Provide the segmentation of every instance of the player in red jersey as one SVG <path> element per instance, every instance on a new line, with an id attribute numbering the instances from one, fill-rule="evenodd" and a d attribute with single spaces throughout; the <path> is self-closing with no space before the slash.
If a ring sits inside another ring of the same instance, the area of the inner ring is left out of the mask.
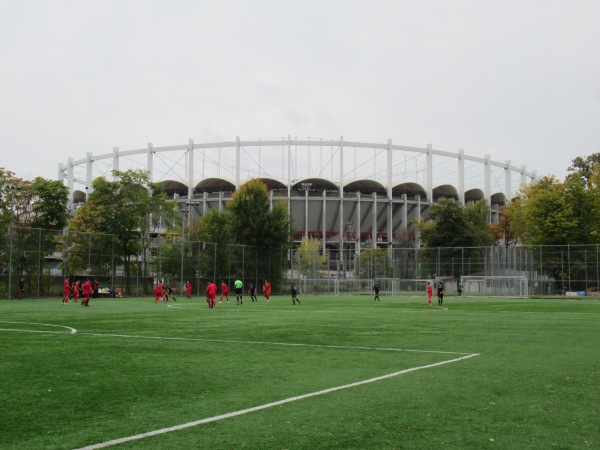
<path id="1" fill-rule="evenodd" d="M 226 283 L 222 279 L 221 284 L 221 294 L 219 303 L 222 303 L 223 296 L 224 298 L 225 296 L 227 303 L 229 303 L 228 292 L 228 287 Z"/>
<path id="2" fill-rule="evenodd" d="M 427 284 L 427 288 L 428 306 L 430 307 L 432 306 L 432 302 L 433 288 L 430 282 L 428 280 Z"/>
<path id="3" fill-rule="evenodd" d="M 82 286 L 85 299 L 82 301 L 81 306 L 89 306 L 89 301 L 92 294 L 92 285 L 89 280 L 86 280 Z"/>
<path id="4" fill-rule="evenodd" d="M 162 282 L 161 284 L 160 282 L 154 287 L 155 303 L 161 302 L 160 301 L 164 300 L 164 295 Z"/>
<path id="5" fill-rule="evenodd" d="M 216 303 L 217 285 L 211 281 L 209 281 L 206 290 L 208 307 L 211 308 L 216 308 Z"/>
<path id="6" fill-rule="evenodd" d="M 263 287 L 264 294 L 265 296 L 265 300 L 268 302 L 270 302 L 271 285 L 268 280 L 265 280 Z"/>
<path id="7" fill-rule="evenodd" d="M 64 282 L 64 286 L 62 304 L 64 305 L 68 303 L 70 295 L 70 282 L 68 277 L 67 277 Z"/>
<path id="8" fill-rule="evenodd" d="M 76 280 L 74 286 L 74 300 L 75 302 L 79 302 L 79 298 L 80 282 L 79 280 Z"/>
<path id="9" fill-rule="evenodd" d="M 188 280 L 185 285 L 186 298 L 189 299 L 191 299 L 191 292 L 192 286 L 190 282 Z"/>

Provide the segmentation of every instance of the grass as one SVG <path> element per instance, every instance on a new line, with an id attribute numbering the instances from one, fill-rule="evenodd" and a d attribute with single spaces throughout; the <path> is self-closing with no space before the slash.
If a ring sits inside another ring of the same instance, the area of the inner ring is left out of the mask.
<path id="1" fill-rule="evenodd" d="M 271 303 L 245 301 L 240 307 L 233 302 L 208 310 L 203 299 L 155 304 L 153 299 L 92 299 L 89 309 L 74 303 L 62 307 L 59 299 L 0 301 L 0 449 L 72 449 L 201 420 L 472 354 L 477 356 L 283 404 L 118 445 L 123 449 L 205 448 L 218 449 L 306 449 L 355 448 L 392 449 L 473 448 L 532 449 L 547 448 L 576 449 L 600 447 L 600 301 L 594 300 L 448 298 L 444 308 L 428 308 L 423 297 L 383 298 L 379 304 L 367 296 L 341 297 L 301 297 L 302 305 L 292 306 L 288 297 L 273 297 Z"/>

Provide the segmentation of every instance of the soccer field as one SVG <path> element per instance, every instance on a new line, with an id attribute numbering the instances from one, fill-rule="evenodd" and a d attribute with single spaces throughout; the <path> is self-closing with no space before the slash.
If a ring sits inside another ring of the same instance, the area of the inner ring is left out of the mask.
<path id="1" fill-rule="evenodd" d="M 549 448 L 575 449 L 600 448 L 600 300 L 446 298 L 443 307 L 427 307 L 425 298 L 383 296 L 380 303 L 367 296 L 339 297 L 301 296 L 302 305 L 292 305 L 289 297 L 274 296 L 269 304 L 264 301 L 220 304 L 213 311 L 202 298 L 155 304 L 153 299 L 93 299 L 87 309 L 74 302 L 62 307 L 60 299 L 0 301 L 0 449 L 68 449 L 112 447 L 122 449 L 304 449 L 354 448 L 391 449 L 474 448 L 532 449 Z"/>

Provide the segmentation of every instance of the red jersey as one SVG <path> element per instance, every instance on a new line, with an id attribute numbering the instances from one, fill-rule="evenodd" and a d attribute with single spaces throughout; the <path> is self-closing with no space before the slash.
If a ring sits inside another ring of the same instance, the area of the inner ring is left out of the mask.
<path id="1" fill-rule="evenodd" d="M 264 291 L 265 295 L 269 295 L 271 291 L 271 286 L 268 282 L 264 284 Z"/>
<path id="2" fill-rule="evenodd" d="M 226 283 L 222 283 L 221 286 L 222 293 L 225 295 L 228 293 L 228 287 Z M 216 289 L 216 284 L 215 287 Z"/>
<path id="3" fill-rule="evenodd" d="M 214 283 L 210 283 L 207 285 L 206 292 L 209 296 L 215 296 L 217 291 L 217 285 Z"/>
<path id="4" fill-rule="evenodd" d="M 87 282 L 84 282 L 83 286 L 82 286 L 84 294 L 87 297 L 91 295 L 92 287 L 91 283 L 89 281 L 85 281 Z"/>
<path id="5" fill-rule="evenodd" d="M 428 297 L 432 297 L 433 293 L 433 289 L 432 285 L 428 285 L 427 288 L 427 293 Z"/>

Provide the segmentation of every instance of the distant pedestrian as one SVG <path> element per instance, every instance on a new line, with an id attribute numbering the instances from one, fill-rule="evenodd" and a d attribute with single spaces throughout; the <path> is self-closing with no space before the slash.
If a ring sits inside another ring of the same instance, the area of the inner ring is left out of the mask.
<path id="1" fill-rule="evenodd" d="M 374 301 L 380 301 L 379 294 L 380 290 L 380 286 L 376 281 L 373 287 L 374 295 Z"/>
<path id="2" fill-rule="evenodd" d="M 463 290 L 463 286 L 460 280 L 459 280 L 457 284 L 457 289 L 458 297 L 462 297 Z"/>
<path id="3" fill-rule="evenodd" d="M 25 284 L 24 280 L 25 279 L 21 278 L 18 283 L 19 293 L 19 299 L 23 299 L 24 298 Z"/>
<path id="4" fill-rule="evenodd" d="M 293 305 L 295 305 L 297 301 L 299 305 L 301 303 L 297 296 L 297 290 L 294 283 L 291 283 L 291 294 Z"/>

